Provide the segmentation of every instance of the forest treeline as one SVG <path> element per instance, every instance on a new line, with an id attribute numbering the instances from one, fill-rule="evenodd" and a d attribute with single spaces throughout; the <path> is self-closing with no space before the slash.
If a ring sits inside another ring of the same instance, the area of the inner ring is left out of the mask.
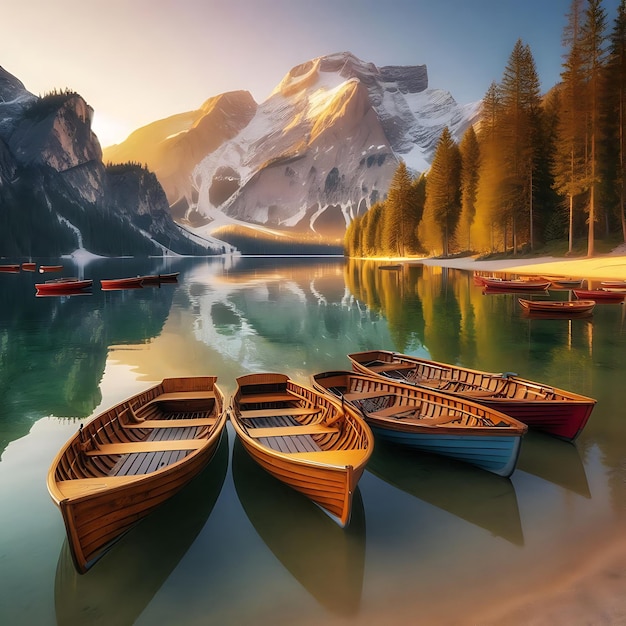
<path id="1" fill-rule="evenodd" d="M 574 241 L 586 239 L 587 256 L 594 256 L 596 240 L 613 238 L 626 241 L 626 0 L 621 0 L 611 27 L 601 0 L 572 0 L 563 33 L 564 57 L 560 82 L 542 96 L 532 50 L 520 40 L 515 43 L 499 83 L 492 82 L 483 99 L 478 123 L 468 128 L 458 144 L 445 127 L 437 143 L 430 169 L 414 178 L 401 161 L 391 182 L 386 198 L 352 221 L 346 232 L 344 246 L 347 256 L 451 255 L 466 252 L 530 252 L 551 241 L 567 242 L 568 254 L 574 251 Z"/>

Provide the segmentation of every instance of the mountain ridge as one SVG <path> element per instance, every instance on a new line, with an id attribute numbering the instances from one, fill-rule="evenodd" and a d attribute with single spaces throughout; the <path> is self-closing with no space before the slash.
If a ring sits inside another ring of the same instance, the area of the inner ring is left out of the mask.
<path id="1" fill-rule="evenodd" d="M 202 116 L 210 130 L 218 127 L 224 133 L 210 145 L 198 140 L 199 134 L 192 125 L 175 137 L 181 146 L 194 145 L 194 157 L 186 153 L 184 165 L 164 175 L 167 160 L 148 162 L 163 184 L 174 218 L 204 236 L 215 234 L 225 225 L 240 224 L 276 229 L 287 234 L 312 234 L 326 240 L 340 240 L 349 222 L 384 197 L 399 162 L 403 160 L 414 174 L 427 170 L 442 129 L 447 125 L 458 142 L 466 128 L 478 119 L 479 102 L 459 106 L 448 91 L 429 88 L 427 66 L 377 66 L 359 59 L 347 51 L 316 58 L 293 67 L 278 84 L 267 99 L 257 105 L 248 92 L 228 92 L 239 96 L 230 101 L 222 100 L 220 111 L 223 122 L 208 113 Z M 147 155 L 152 147 L 148 146 L 133 153 L 135 159 L 143 163 L 141 150 Z M 123 142 L 115 147 L 118 155 L 125 154 Z M 105 159 L 110 157 L 111 149 L 104 148 Z"/>

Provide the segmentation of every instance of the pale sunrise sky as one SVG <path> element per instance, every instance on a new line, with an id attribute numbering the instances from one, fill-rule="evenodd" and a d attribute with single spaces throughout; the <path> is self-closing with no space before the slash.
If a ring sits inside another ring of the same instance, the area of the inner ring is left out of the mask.
<path id="1" fill-rule="evenodd" d="M 67 87 L 80 93 L 95 110 L 93 127 L 103 147 L 124 140 L 134 129 L 176 113 L 197 109 L 207 98 L 232 90 L 246 89 L 261 103 L 293 66 L 326 54 L 349 51 L 361 59 L 379 65 L 427 65 L 430 87 L 446 89 L 461 105 L 481 99 L 492 81 L 499 81 L 517 38 L 530 45 L 544 90 L 559 80 L 563 51 L 560 40 L 572 0 L 23 0 L 6 0 L 0 10 L 0 66 L 21 80 L 29 91 L 37 95 Z M 613 25 L 619 0 L 603 0 L 610 30 Z"/>

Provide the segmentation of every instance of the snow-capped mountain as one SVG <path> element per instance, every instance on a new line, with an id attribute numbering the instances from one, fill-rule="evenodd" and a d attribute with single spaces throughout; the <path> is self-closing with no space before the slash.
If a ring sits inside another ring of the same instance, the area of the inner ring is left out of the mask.
<path id="1" fill-rule="evenodd" d="M 340 238 L 351 219 L 385 197 L 390 182 L 401 158 L 415 174 L 428 168 L 441 132 L 446 125 L 458 142 L 468 126 L 477 119 L 479 102 L 461 107 L 447 91 L 429 88 L 426 66 L 374 66 L 346 52 L 317 58 L 291 69 L 269 97 L 256 107 L 237 99 L 232 115 L 222 111 L 224 120 L 236 119 L 239 129 L 232 124 L 219 145 L 205 143 L 205 152 L 192 169 L 185 189 L 178 175 L 175 186 L 168 187 L 163 162 L 124 152 L 124 143 L 116 147 L 118 160 L 122 155 L 148 163 L 158 176 L 172 205 L 176 206 L 175 216 L 195 223 L 199 217 L 206 223 L 196 229 L 206 235 L 229 223 L 246 223 L 280 232 L 314 233 L 326 239 Z M 176 141 L 197 137 L 199 123 L 197 119 L 193 125 L 177 134 Z M 195 156 L 203 151 L 195 140 Z"/>

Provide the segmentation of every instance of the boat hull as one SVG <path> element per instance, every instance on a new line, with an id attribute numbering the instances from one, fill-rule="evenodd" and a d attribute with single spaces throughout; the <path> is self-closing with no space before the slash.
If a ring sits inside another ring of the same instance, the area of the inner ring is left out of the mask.
<path id="1" fill-rule="evenodd" d="M 592 312 L 595 307 L 595 301 L 591 300 L 555 301 L 527 300 L 528 299 L 518 298 L 518 302 L 523 309 L 528 312 L 549 313 L 555 315 L 561 315 L 566 316 L 588 314 Z"/>
<path id="2" fill-rule="evenodd" d="M 58 280 L 36 284 L 35 286 L 37 294 L 60 294 L 77 293 L 86 291 L 92 288 L 93 282 L 91 279 L 80 280 L 76 279 L 60 279 Z"/>
<path id="3" fill-rule="evenodd" d="M 169 379 L 117 405 L 97 416 L 68 441 L 54 460 L 48 475 L 48 489 L 64 520 L 69 546 L 76 569 L 83 574 L 127 531 L 157 507 L 179 491 L 208 464 L 219 444 L 227 416 L 223 408 L 223 395 L 211 377 Z M 186 416 L 199 414 L 207 403 L 211 401 L 210 416 L 201 421 Z M 148 409 L 158 417 L 130 419 L 133 414 Z M 168 424 L 164 424 L 157 415 L 166 415 Z M 212 400 L 205 399 L 209 392 Z"/>
<path id="4" fill-rule="evenodd" d="M 143 284 L 143 277 L 131 277 L 133 278 L 111 279 L 103 279 L 100 281 L 102 290 L 130 289 L 137 288 L 141 288 Z"/>
<path id="5" fill-rule="evenodd" d="M 373 435 L 367 425 L 355 411 L 343 409 L 334 399 L 298 384 L 281 374 L 259 374 L 237 378 L 238 388 L 232 400 L 231 422 L 242 445 L 253 460 L 274 477 L 308 498 L 328 514 L 342 527 L 348 525 L 351 515 L 353 495 L 373 448 Z M 267 438 L 260 439 L 255 436 L 253 425 L 247 421 L 245 410 L 241 407 L 275 414 L 271 419 L 285 413 L 287 408 L 310 409 L 319 409 L 325 416 L 321 422 L 315 417 L 301 419 L 300 426 L 320 425 L 325 432 L 315 436 L 315 441 L 307 440 L 313 449 L 303 452 L 293 440 L 288 443 L 286 437 L 272 436 L 269 432 Z M 271 394 L 266 395 L 266 401 L 258 393 L 254 402 L 247 401 L 245 391 L 250 388 L 263 389 L 264 384 L 269 388 L 283 390 L 292 395 L 291 400 L 283 401 L 271 400 Z M 326 425 L 331 420 L 333 432 L 326 432 Z M 288 451 L 288 445 L 294 446 Z"/>
<path id="6" fill-rule="evenodd" d="M 574 289 L 573 291 L 576 297 L 581 300 L 591 300 L 602 303 L 619 303 L 623 302 L 626 295 L 626 293 L 615 292 L 604 289 L 598 290 L 586 290 Z"/>
<path id="7" fill-rule="evenodd" d="M 522 437 L 504 437 L 461 435 L 438 435 L 402 432 L 377 427 L 370 424 L 375 436 L 386 442 L 420 451 L 447 457 L 476 466 L 499 476 L 509 477 L 515 469 L 519 455 Z"/>
<path id="8" fill-rule="evenodd" d="M 595 405 L 595 399 L 509 374 L 495 374 L 387 351 L 380 350 L 348 354 L 354 371 L 403 382 L 419 387 L 438 390 L 451 396 L 465 399 L 501 412 L 533 428 L 569 441 L 576 439 L 587 423 Z"/>

